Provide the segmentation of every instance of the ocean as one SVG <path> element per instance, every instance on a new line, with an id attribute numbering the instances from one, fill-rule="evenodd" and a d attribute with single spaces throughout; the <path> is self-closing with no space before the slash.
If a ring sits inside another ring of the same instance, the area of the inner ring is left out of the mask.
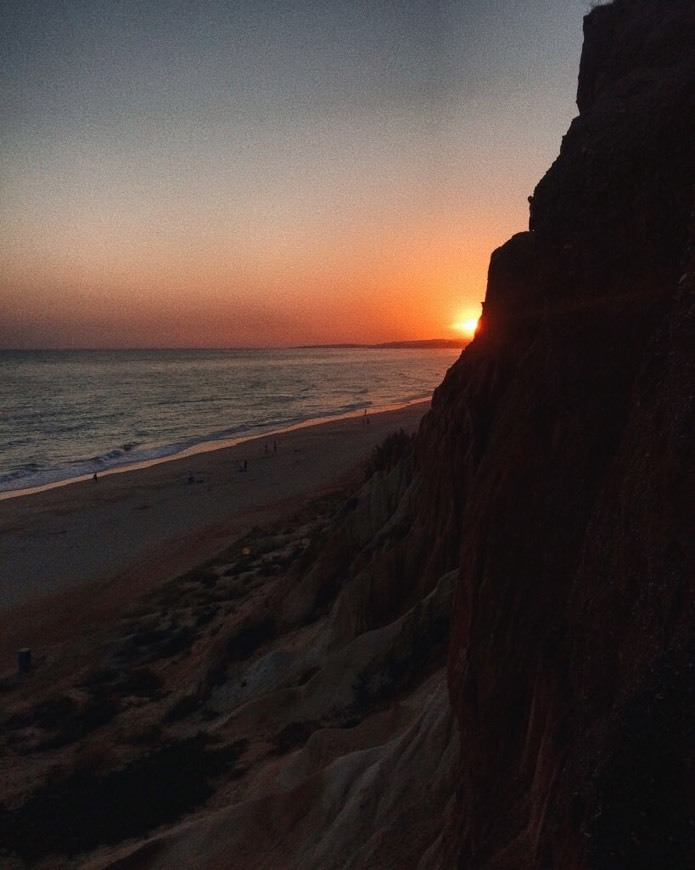
<path id="1" fill-rule="evenodd" d="M 0 351 L 0 493 L 53 484 L 136 462 L 160 460 L 191 448 L 266 435 L 306 422 L 402 404 L 429 397 L 460 352 L 454 349 L 300 348 L 288 349 L 62 351 Z"/>

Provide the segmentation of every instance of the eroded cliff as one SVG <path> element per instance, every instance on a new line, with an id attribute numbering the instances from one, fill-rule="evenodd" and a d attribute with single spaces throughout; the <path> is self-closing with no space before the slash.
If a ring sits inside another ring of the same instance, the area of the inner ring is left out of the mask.
<path id="1" fill-rule="evenodd" d="M 465 867 L 690 867 L 688 791 L 692 778 L 687 752 L 692 683 L 693 569 L 693 363 L 694 331 L 693 190 L 695 178 L 695 7 L 689 2 L 616 2 L 588 14 L 579 82 L 579 115 L 564 138 L 560 156 L 534 191 L 529 228 L 493 254 L 481 331 L 439 389 L 421 437 L 420 456 L 438 449 L 448 463 L 428 479 L 425 495 L 435 512 L 446 498 L 460 527 L 461 555 L 449 665 L 450 694 L 460 728 L 462 763 L 453 859 Z"/>

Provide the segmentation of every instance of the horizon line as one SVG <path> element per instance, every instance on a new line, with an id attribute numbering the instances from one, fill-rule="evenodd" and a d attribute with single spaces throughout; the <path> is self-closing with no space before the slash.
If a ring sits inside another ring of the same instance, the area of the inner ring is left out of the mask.
<path id="1" fill-rule="evenodd" d="M 271 345 L 172 345 L 162 346 L 142 345 L 117 347 L 93 346 L 0 347 L 0 353 L 43 352 L 95 352 L 170 351 L 255 350 L 280 350 L 332 348 L 342 349 L 361 348 L 387 349 L 397 346 L 405 347 L 428 346 L 439 344 L 443 347 L 465 347 L 471 340 L 464 338 L 435 338 L 433 339 L 406 339 L 381 342 L 341 342 Z"/>

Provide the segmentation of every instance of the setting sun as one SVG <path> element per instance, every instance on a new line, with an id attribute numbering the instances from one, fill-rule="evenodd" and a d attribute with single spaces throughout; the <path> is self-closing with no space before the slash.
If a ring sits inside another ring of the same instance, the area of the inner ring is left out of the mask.
<path id="1" fill-rule="evenodd" d="M 478 326 L 479 318 L 473 317 L 456 323 L 451 326 L 464 335 L 471 338 L 474 337 Z"/>

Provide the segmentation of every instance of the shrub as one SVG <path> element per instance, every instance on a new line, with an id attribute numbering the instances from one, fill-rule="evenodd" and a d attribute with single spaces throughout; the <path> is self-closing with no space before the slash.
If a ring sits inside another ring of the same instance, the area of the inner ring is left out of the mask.
<path id="1" fill-rule="evenodd" d="M 400 429 L 388 435 L 385 440 L 374 448 L 365 468 L 366 479 L 371 478 L 376 472 L 388 472 L 402 460 L 412 454 L 415 435 L 408 435 L 404 430 Z"/>

